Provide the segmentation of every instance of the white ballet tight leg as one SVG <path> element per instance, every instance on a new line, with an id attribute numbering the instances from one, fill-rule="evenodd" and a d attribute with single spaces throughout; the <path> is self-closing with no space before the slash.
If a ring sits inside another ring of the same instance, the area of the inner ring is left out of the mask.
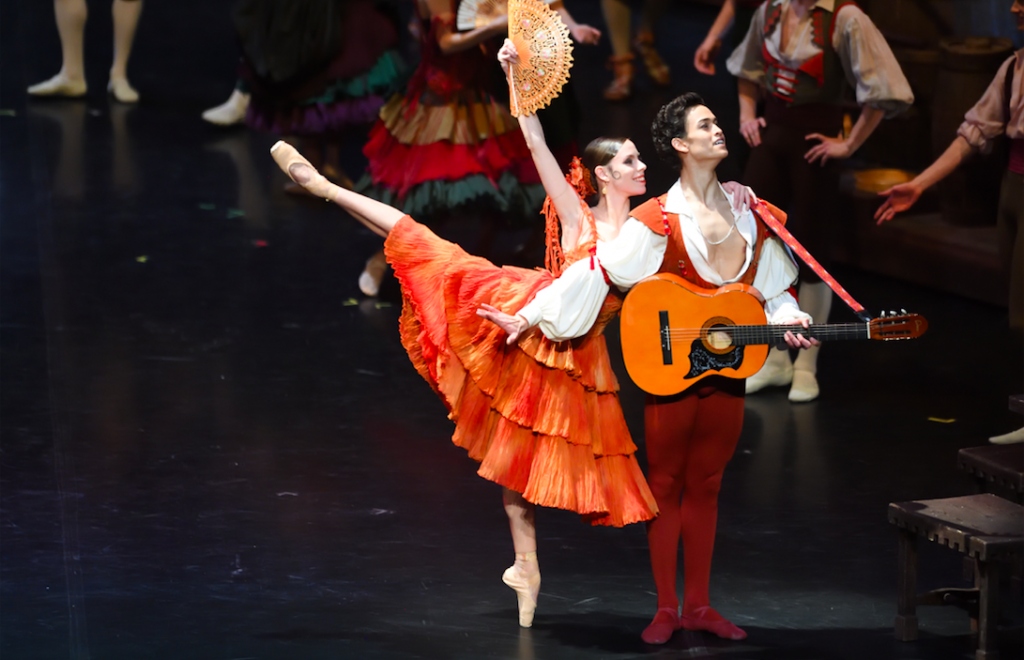
<path id="1" fill-rule="evenodd" d="M 127 66 L 131 52 L 137 25 L 142 9 L 143 1 L 114 0 L 112 7 L 112 14 L 114 33 L 114 55 L 110 75 L 111 79 L 127 79 Z"/>
<path id="2" fill-rule="evenodd" d="M 84 81 L 84 28 L 87 20 L 88 12 L 85 0 L 55 0 L 54 4 L 57 26 L 60 38 L 62 51 L 62 66 L 61 73 L 70 81 Z"/>
<path id="3" fill-rule="evenodd" d="M 62 67 L 59 73 L 47 80 L 28 87 L 29 94 L 35 96 L 64 96 L 73 97 L 85 95 L 87 88 L 84 69 L 84 29 L 88 14 L 85 0 L 54 0 L 54 7 L 57 26 L 61 44 L 62 56 Z"/>
<path id="4" fill-rule="evenodd" d="M 112 66 L 110 72 L 110 80 L 108 88 L 118 101 L 126 103 L 135 103 L 138 99 L 138 94 L 128 82 L 126 71 L 131 52 L 136 29 L 143 4 L 140 0 L 131 1 L 127 0 L 114 0 L 112 7 L 112 14 L 114 33 L 114 54 Z"/>

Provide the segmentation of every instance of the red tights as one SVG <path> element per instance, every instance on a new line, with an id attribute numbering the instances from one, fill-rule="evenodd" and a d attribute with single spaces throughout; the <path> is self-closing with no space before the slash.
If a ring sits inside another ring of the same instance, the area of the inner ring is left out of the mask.
<path id="1" fill-rule="evenodd" d="M 684 584 L 683 615 L 709 605 L 709 580 L 717 521 L 717 500 L 724 469 L 734 453 L 741 431 L 744 407 L 744 381 L 711 376 L 681 394 L 670 397 L 649 396 L 645 408 L 645 436 L 648 461 L 648 480 L 661 514 L 646 527 L 659 608 L 676 608 L 679 604 L 676 588 L 677 558 L 680 537 L 684 554 Z"/>

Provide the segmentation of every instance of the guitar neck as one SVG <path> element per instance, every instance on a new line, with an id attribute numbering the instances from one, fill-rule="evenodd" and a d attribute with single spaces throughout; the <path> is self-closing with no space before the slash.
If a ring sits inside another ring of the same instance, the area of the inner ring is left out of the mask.
<path id="1" fill-rule="evenodd" d="M 728 327 L 727 331 L 732 338 L 732 343 L 736 345 L 754 345 L 763 344 L 774 345 L 783 342 L 785 333 L 791 332 L 824 341 L 870 339 L 869 326 L 865 323 L 852 323 L 848 324 L 813 324 L 808 328 L 796 325 L 749 325 Z M 718 330 L 727 330 L 724 328 L 714 328 Z"/>

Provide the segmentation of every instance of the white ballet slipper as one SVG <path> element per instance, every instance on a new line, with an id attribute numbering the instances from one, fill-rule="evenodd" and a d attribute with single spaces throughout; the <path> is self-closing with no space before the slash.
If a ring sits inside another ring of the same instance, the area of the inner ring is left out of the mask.
<path id="1" fill-rule="evenodd" d="M 130 84 L 127 79 L 120 78 L 116 79 L 112 78 L 108 83 L 108 92 L 119 102 L 129 104 L 138 102 L 139 98 L 139 94 Z"/>
<path id="2" fill-rule="evenodd" d="M 30 96 L 43 96 L 76 98 L 84 96 L 87 92 L 87 84 L 85 80 L 69 80 L 62 71 L 49 79 L 28 87 L 27 91 Z"/>
<path id="3" fill-rule="evenodd" d="M 990 437 L 989 442 L 993 444 L 1009 444 L 1024 443 L 1024 426 L 1020 429 L 1006 434 Z"/>
<path id="4" fill-rule="evenodd" d="M 202 118 L 209 123 L 221 126 L 229 126 L 243 122 L 250 102 L 250 95 L 235 89 L 227 101 L 202 113 Z"/>
<path id="5" fill-rule="evenodd" d="M 358 281 L 359 288 L 363 294 L 369 297 L 376 297 L 379 292 L 380 282 L 373 277 L 370 273 L 364 270 L 360 275 Z"/>

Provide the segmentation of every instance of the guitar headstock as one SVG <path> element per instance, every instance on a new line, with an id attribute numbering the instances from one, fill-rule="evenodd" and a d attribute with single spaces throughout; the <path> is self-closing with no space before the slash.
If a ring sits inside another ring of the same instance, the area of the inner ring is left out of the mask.
<path id="1" fill-rule="evenodd" d="M 927 331 L 928 321 L 921 315 L 908 313 L 903 309 L 901 313 L 891 312 L 887 314 L 883 311 L 881 316 L 869 321 L 869 333 L 871 339 L 887 341 L 918 338 Z"/>

